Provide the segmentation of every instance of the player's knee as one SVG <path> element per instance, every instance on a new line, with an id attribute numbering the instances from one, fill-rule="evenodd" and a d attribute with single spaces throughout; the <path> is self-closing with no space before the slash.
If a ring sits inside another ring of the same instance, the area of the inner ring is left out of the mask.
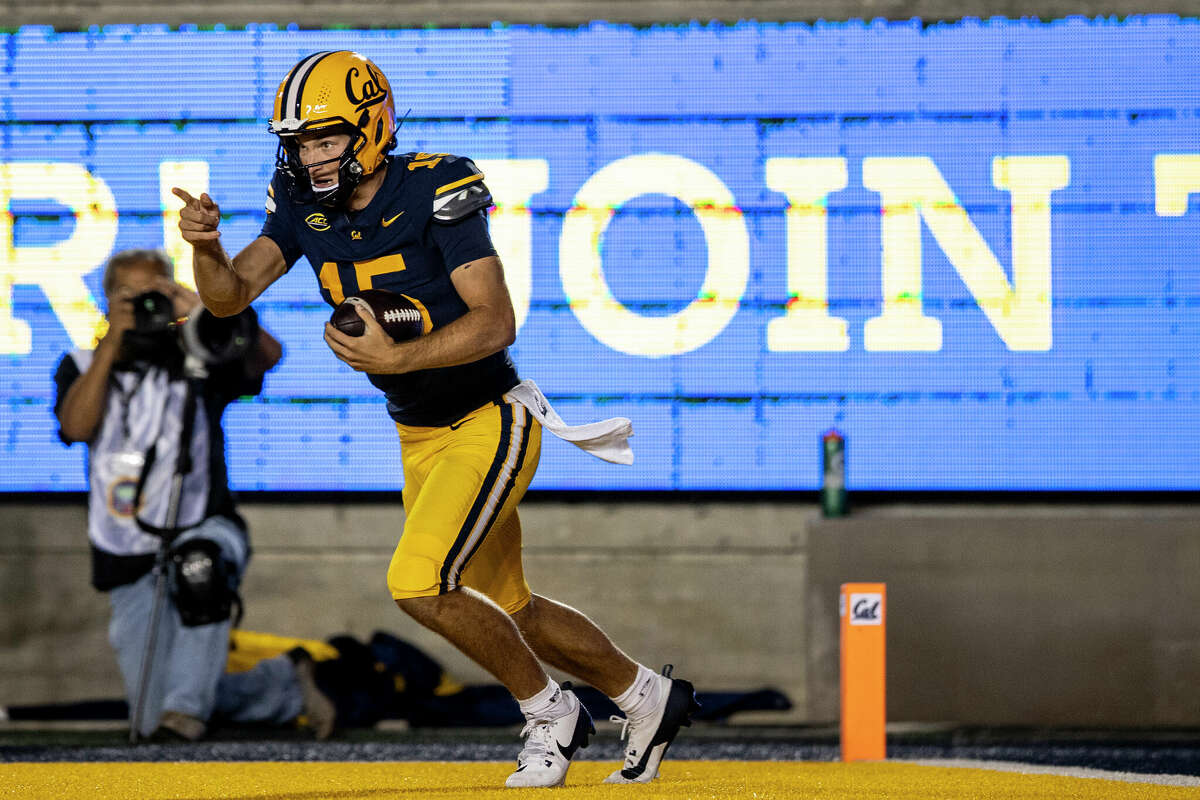
<path id="1" fill-rule="evenodd" d="M 419 622 L 424 623 L 426 618 L 435 610 L 437 595 L 421 595 L 419 596 L 394 597 L 394 601 L 398 608 Z"/>
<path id="2" fill-rule="evenodd" d="M 398 602 L 404 599 L 435 596 L 440 593 L 440 563 L 428 557 L 403 553 L 398 549 L 392 560 L 387 573 L 387 586 L 392 597 Z"/>
<path id="3" fill-rule="evenodd" d="M 422 595 L 394 598 L 396 605 L 417 623 L 435 632 L 443 634 L 460 626 L 462 619 L 462 611 L 463 591 L 461 587 L 440 594 Z"/>

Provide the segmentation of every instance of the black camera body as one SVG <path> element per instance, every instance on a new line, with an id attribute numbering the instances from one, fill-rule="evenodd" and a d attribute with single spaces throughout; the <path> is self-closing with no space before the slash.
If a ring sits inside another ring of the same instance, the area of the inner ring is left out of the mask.
<path id="1" fill-rule="evenodd" d="M 250 349 L 256 338 L 258 326 L 256 313 L 249 307 L 237 315 L 221 318 L 201 307 L 180 324 L 175 321 L 172 301 L 162 292 L 151 290 L 132 298 L 134 326 L 124 333 L 119 361 L 123 363 L 146 362 L 156 366 L 171 368 L 183 367 L 188 359 L 202 367 L 223 364 L 244 356 Z"/>
<path id="2" fill-rule="evenodd" d="M 182 352 L 178 344 L 175 331 L 173 305 L 169 298 L 161 292 L 152 290 L 136 296 L 131 300 L 134 320 L 133 327 L 123 334 L 118 362 L 125 364 L 145 362 L 159 366 L 170 367 L 182 365 Z"/>
<path id="3" fill-rule="evenodd" d="M 151 290 L 133 298 L 134 330 L 144 334 L 150 334 L 166 332 L 170 330 L 173 319 L 173 305 L 170 299 L 162 292 Z"/>

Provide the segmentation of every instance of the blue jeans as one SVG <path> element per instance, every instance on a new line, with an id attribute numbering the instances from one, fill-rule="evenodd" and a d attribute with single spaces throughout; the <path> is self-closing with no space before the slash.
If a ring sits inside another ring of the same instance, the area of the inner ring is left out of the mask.
<path id="1" fill-rule="evenodd" d="M 168 595 L 162 612 L 139 731 L 145 737 L 157 728 L 163 711 L 175 711 L 206 721 L 215 713 L 234 722 L 284 723 L 297 717 L 304 705 L 293 662 L 285 655 L 262 661 L 248 672 L 225 675 L 231 620 L 194 627 L 184 626 Z M 115 588 L 110 593 L 112 616 L 109 627 L 109 640 L 116 654 L 131 710 L 140 686 L 140 675 L 154 601 L 155 577 L 151 572 L 135 582 Z M 248 556 L 244 535 L 233 523 L 222 517 L 214 517 L 178 537 L 178 543 L 197 537 L 217 542 L 224 558 L 235 565 L 240 581 Z"/>

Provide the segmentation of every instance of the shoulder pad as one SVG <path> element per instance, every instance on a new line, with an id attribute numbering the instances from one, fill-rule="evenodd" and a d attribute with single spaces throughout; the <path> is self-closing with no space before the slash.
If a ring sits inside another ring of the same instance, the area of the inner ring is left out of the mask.
<path id="1" fill-rule="evenodd" d="M 434 221 L 448 223 L 462 219 L 479 210 L 488 208 L 493 202 L 490 192 L 483 181 L 484 175 L 470 159 L 447 155 L 432 168 L 434 181 L 432 208 Z"/>

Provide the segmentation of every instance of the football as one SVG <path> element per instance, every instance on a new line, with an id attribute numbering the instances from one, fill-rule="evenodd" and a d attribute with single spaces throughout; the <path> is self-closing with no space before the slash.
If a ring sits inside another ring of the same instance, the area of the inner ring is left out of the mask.
<path id="1" fill-rule="evenodd" d="M 362 336 L 365 331 L 365 324 L 355 309 L 360 307 L 369 312 L 394 341 L 403 341 L 420 336 L 423 332 L 423 321 L 421 312 L 409 298 L 401 294 L 385 290 L 369 289 L 347 296 L 333 311 L 329 322 L 337 329 L 350 336 Z"/>

